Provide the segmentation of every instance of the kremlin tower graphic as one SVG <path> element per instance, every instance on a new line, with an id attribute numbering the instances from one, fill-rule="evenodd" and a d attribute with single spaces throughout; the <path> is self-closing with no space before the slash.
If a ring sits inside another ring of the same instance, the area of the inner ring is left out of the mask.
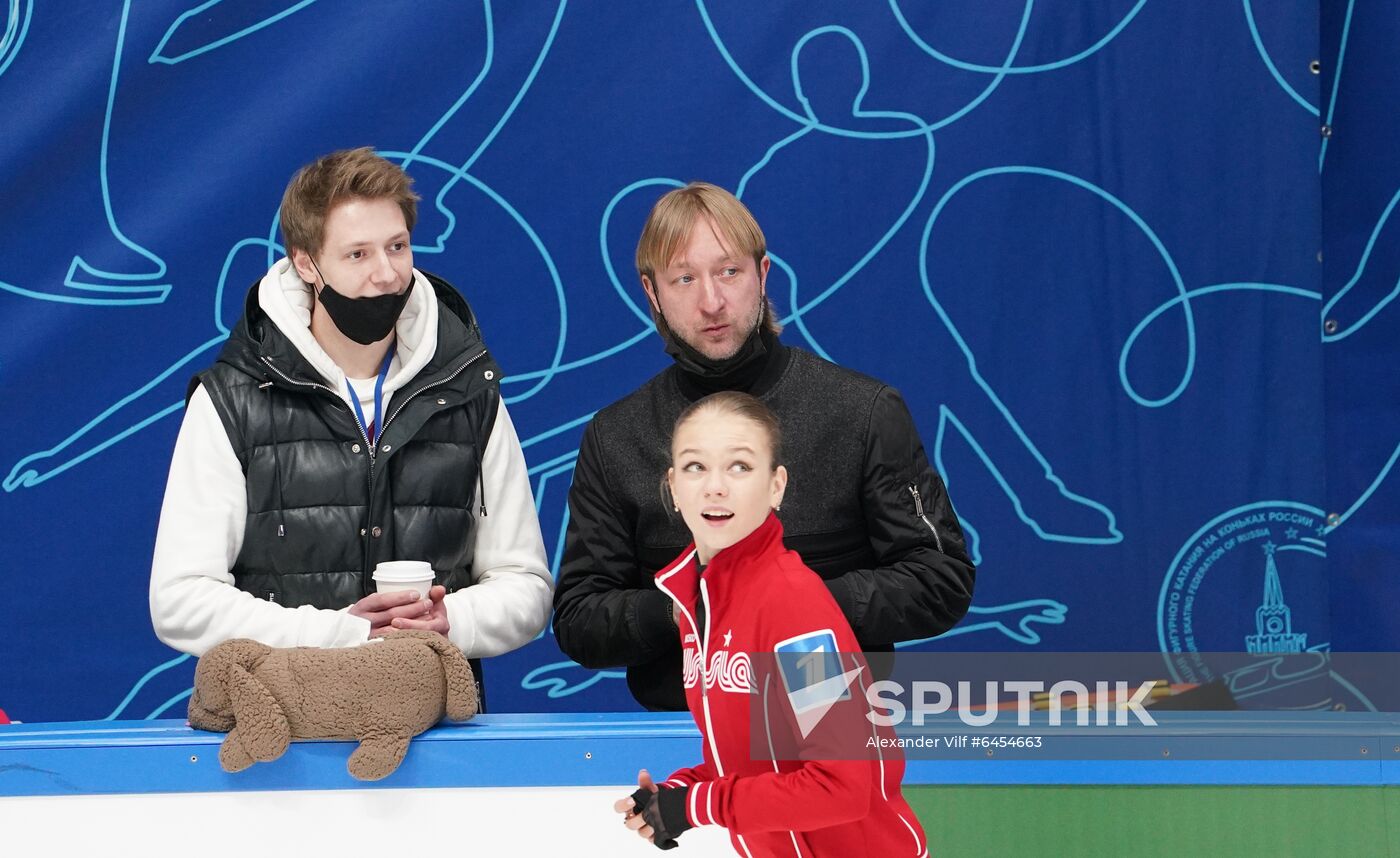
<path id="1" fill-rule="evenodd" d="M 1256 610 L 1256 633 L 1246 636 L 1247 651 L 1252 654 L 1281 653 L 1301 653 L 1307 650 L 1305 633 L 1292 632 L 1290 609 L 1284 601 L 1281 584 L 1275 560 L 1276 547 L 1271 541 L 1262 547 L 1266 555 L 1263 602 Z"/>

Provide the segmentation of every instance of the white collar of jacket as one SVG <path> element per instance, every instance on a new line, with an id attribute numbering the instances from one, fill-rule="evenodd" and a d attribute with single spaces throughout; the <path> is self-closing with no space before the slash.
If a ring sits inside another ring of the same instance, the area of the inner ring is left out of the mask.
<path id="1" fill-rule="evenodd" d="M 283 258 L 273 265 L 260 281 L 258 297 L 259 305 L 273 323 L 326 380 L 331 388 L 345 393 L 345 372 L 334 362 L 312 335 L 309 328 L 313 301 L 312 287 L 302 280 L 289 259 Z M 397 350 L 382 391 L 387 395 L 403 386 L 423 369 L 436 351 L 439 309 L 434 287 L 416 267 L 413 271 L 415 285 L 395 326 Z"/>

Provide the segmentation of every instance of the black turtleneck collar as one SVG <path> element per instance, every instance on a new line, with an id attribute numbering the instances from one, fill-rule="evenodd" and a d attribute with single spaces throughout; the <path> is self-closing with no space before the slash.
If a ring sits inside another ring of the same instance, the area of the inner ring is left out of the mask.
<path id="1" fill-rule="evenodd" d="M 676 379 L 682 395 L 691 403 L 710 394 L 725 390 L 736 390 L 760 396 L 774 385 L 786 367 L 788 359 L 788 349 L 761 323 L 734 357 L 722 362 L 712 361 L 690 348 L 684 348 L 689 353 L 682 357 L 672 348 L 667 349 L 676 359 Z"/>

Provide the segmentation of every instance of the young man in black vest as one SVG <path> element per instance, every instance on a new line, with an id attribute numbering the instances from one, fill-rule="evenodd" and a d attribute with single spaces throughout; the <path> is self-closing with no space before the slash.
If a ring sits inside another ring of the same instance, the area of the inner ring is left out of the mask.
<path id="1" fill-rule="evenodd" d="M 669 436 L 674 420 L 687 404 L 718 390 L 743 390 L 763 399 L 781 419 L 790 484 L 780 512 L 788 545 L 824 578 L 867 653 L 891 651 L 896 642 L 939 635 L 958 623 L 970 604 L 975 572 L 942 480 L 929 464 L 911 416 L 897 390 L 777 340 L 781 328 L 765 290 L 770 264 L 762 231 L 748 210 L 732 193 L 699 181 L 662 196 L 647 219 L 637 249 L 637 268 L 655 323 L 675 363 L 627 397 L 598 412 L 582 437 L 569 502 L 570 517 L 555 599 L 554 632 L 563 651 L 586 668 L 626 667 L 629 687 L 638 701 L 650 709 L 684 709 L 680 643 L 669 599 L 655 588 L 652 574 L 675 558 L 690 538 L 683 521 L 664 504 L 657 488 L 670 463 Z"/>
<path id="2" fill-rule="evenodd" d="M 414 268 L 410 240 L 418 199 L 404 170 L 365 148 L 332 153 L 303 168 L 286 187 L 280 221 L 288 252 L 249 292 L 242 317 L 214 366 L 194 378 L 173 458 L 156 543 L 150 587 L 151 614 L 158 637 L 176 649 L 198 655 L 223 640 L 245 636 L 273 646 L 350 646 L 399 629 L 429 629 L 447 636 L 470 658 L 499 654 L 531 641 L 547 622 L 552 584 L 521 447 L 498 388 L 500 374 L 467 303 L 448 283 Z M 371 577 L 377 563 L 391 560 L 428 561 L 436 576 L 427 599 L 410 590 L 379 594 Z"/>

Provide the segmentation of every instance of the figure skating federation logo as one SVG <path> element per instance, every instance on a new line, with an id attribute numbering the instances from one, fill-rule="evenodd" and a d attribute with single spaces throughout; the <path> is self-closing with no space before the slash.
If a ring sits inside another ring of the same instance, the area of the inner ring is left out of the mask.
<path id="1" fill-rule="evenodd" d="M 1177 553 L 1162 582 L 1157 611 L 1158 640 L 1174 682 L 1203 683 L 1223 679 L 1240 705 L 1249 708 L 1326 708 L 1335 704 L 1327 658 L 1329 636 L 1327 611 L 1325 517 L 1317 507 L 1290 501 L 1266 501 L 1231 509 L 1200 528 Z M 1259 656 L 1249 667 L 1232 669 L 1221 676 L 1200 653 L 1246 653 Z M 1316 659 L 1268 659 L 1268 655 L 1316 655 Z M 1296 670 L 1310 664 L 1304 675 Z"/>

